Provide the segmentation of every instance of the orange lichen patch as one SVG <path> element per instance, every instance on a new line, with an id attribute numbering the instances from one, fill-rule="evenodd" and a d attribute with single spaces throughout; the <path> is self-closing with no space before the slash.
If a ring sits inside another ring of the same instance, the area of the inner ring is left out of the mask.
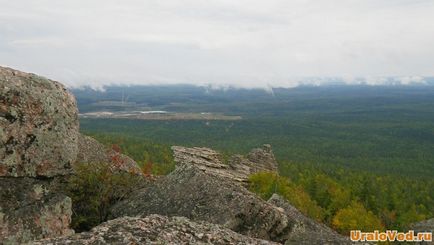
<path id="1" fill-rule="evenodd" d="M 43 174 L 47 172 L 52 168 L 54 167 L 52 165 L 49 161 L 45 160 L 43 161 L 36 166 L 36 174 L 39 175 L 45 175 Z"/>
<path id="2" fill-rule="evenodd" d="M 2 176 L 6 175 L 7 171 L 7 167 L 4 165 L 0 165 L 0 176 Z"/>

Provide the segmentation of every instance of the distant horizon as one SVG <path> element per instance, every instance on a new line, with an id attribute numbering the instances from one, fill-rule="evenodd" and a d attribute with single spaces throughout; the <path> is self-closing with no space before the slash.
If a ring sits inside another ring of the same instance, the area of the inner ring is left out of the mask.
<path id="1" fill-rule="evenodd" d="M 91 84 L 83 85 L 67 85 L 68 88 L 73 89 L 85 89 L 87 88 L 95 90 L 103 90 L 108 87 L 122 87 L 145 86 L 165 87 L 166 86 L 183 86 L 202 87 L 214 90 L 239 89 L 256 89 L 267 90 L 271 88 L 282 88 L 287 89 L 301 87 L 337 86 L 420 86 L 427 85 L 429 86 L 434 85 L 434 76 L 421 77 L 419 76 L 411 76 L 399 77 L 389 76 L 391 77 L 369 78 L 359 77 L 349 81 L 341 77 L 312 78 L 301 78 L 298 80 L 291 80 L 297 82 L 289 84 L 276 84 L 270 83 L 263 86 L 260 85 L 256 86 L 242 86 L 235 84 L 218 84 L 202 83 L 198 84 L 185 82 L 173 83 L 133 83 L 125 83 L 121 82 L 117 83 L 103 83 L 96 86 Z"/>

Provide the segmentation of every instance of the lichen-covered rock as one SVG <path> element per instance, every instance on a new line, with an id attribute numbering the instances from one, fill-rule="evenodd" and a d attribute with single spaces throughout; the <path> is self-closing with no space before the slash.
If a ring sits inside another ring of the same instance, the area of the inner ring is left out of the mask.
<path id="1" fill-rule="evenodd" d="M 184 164 L 177 167 L 175 171 L 166 177 L 159 180 L 143 189 L 133 193 L 130 197 L 114 206 L 112 213 L 114 217 L 131 216 L 146 216 L 152 214 L 158 214 L 170 216 L 183 216 L 195 221 L 204 221 L 221 225 L 234 231 L 247 236 L 278 242 L 290 241 L 296 243 L 302 243 L 306 241 L 325 241 L 321 244 L 348 244 L 349 241 L 330 229 L 306 217 L 295 210 L 295 215 L 288 211 L 287 206 L 277 206 L 272 201 L 267 202 L 259 198 L 241 185 L 220 176 L 210 175 L 193 165 Z M 319 239 L 324 235 L 323 240 Z"/>
<path id="2" fill-rule="evenodd" d="M 89 136 L 81 135 L 80 133 L 78 143 L 78 152 L 77 159 L 76 163 L 110 163 L 114 171 L 122 171 L 135 174 L 142 174 L 141 170 L 135 161 L 129 157 L 118 152 L 112 149 L 107 148 L 96 140 Z"/>
<path id="3" fill-rule="evenodd" d="M 263 144 L 262 148 L 258 148 L 254 149 L 247 155 L 247 159 L 252 163 L 251 166 L 253 168 L 253 172 L 266 171 L 277 171 L 278 169 L 277 163 L 274 155 L 272 151 L 271 145 L 267 144 Z"/>
<path id="4" fill-rule="evenodd" d="M 217 225 L 203 222 L 193 222 L 183 217 L 167 217 L 156 215 L 151 215 L 143 218 L 133 217 L 124 217 L 109 221 L 94 228 L 89 232 L 81 233 L 66 237 L 37 241 L 32 244 L 39 245 L 69 244 L 74 245 L 121 244 L 223 244 L 273 244 L 272 242 L 250 238 L 234 232 Z"/>
<path id="5" fill-rule="evenodd" d="M 0 176 L 42 176 L 49 177 L 69 173 L 71 164 L 76 160 L 78 148 L 77 144 L 78 136 L 78 113 L 74 97 L 59 83 L 39 76 L 18 71 L 7 68 L 0 67 Z"/>
<path id="6" fill-rule="evenodd" d="M 267 201 L 277 207 L 284 209 L 286 213 L 291 224 L 291 230 L 288 234 L 285 244 L 304 244 L 308 245 L 313 244 L 351 244 L 349 238 L 343 236 L 332 230 L 332 229 L 309 218 L 304 215 L 280 196 L 275 194 Z"/>
<path id="7" fill-rule="evenodd" d="M 174 153 L 174 158 L 176 163 L 181 165 L 184 164 L 194 165 L 206 173 L 211 175 L 223 177 L 234 181 L 243 183 L 247 182 L 249 175 L 261 171 L 268 171 L 277 172 L 277 163 L 276 161 L 270 145 L 265 145 L 261 148 L 254 149 L 245 157 L 241 155 L 235 155 L 230 158 L 227 163 L 224 162 L 221 154 L 211 149 L 207 148 L 196 147 L 190 148 L 178 146 L 173 146 L 172 149 Z"/>
<path id="8" fill-rule="evenodd" d="M 38 239 L 66 235 L 73 233 L 69 226 L 71 219 L 71 199 L 62 193 L 63 182 L 72 171 L 71 164 L 75 162 L 78 150 L 78 115 L 75 99 L 60 83 L 34 75 L 6 68 L 0 67 L 0 240 L 2 244 L 18 244 Z"/>
<path id="9" fill-rule="evenodd" d="M 65 176 L 59 176 L 59 177 L 43 179 L 39 179 L 28 177 L 15 178 L 7 177 L 0 177 L 0 209 L 3 212 L 7 212 L 12 211 L 24 206 L 28 206 L 40 201 L 44 201 L 44 198 L 52 194 L 58 193 L 62 193 L 67 177 Z"/>
<path id="10" fill-rule="evenodd" d="M 145 188 L 134 193 L 128 198 L 114 206 L 112 213 L 113 217 L 132 216 L 146 216 L 152 214 L 158 214 L 170 216 L 183 216 L 196 221 L 198 220 L 223 225 L 228 228 L 245 235 L 267 240 L 280 241 L 290 228 L 287 218 L 282 209 L 277 208 L 259 198 L 240 185 L 221 177 L 209 175 L 193 165 L 184 165 L 178 167 L 175 171 L 166 177 L 158 180 Z"/>
<path id="11" fill-rule="evenodd" d="M 73 232 L 69 227 L 72 213 L 71 208 L 71 199 L 65 195 L 52 191 L 54 183 L 59 180 L 40 180 L 32 178 L 8 178 L 2 177 L 0 180 L 0 238 L 1 244 L 18 244 L 28 242 L 37 239 L 54 237 L 73 234 Z"/>

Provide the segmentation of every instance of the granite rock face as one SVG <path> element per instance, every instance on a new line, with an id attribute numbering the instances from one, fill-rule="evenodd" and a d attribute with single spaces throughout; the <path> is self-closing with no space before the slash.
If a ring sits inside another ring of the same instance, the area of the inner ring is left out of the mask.
<path id="1" fill-rule="evenodd" d="M 122 171 L 140 175 L 143 173 L 135 161 L 129 157 L 118 152 L 112 149 L 109 149 L 99 142 L 91 137 L 80 134 L 78 140 L 78 154 L 76 163 L 110 163 L 114 171 Z"/>
<path id="2" fill-rule="evenodd" d="M 288 221 L 282 209 L 277 208 L 260 199 L 255 195 L 240 185 L 221 177 L 209 175 L 193 165 L 181 165 L 173 172 L 166 177 L 158 180 L 147 187 L 133 194 L 128 198 L 114 206 L 112 213 L 114 217 L 131 216 L 146 216 L 152 214 L 157 214 L 169 216 L 183 216 L 195 221 L 204 221 L 216 224 L 223 225 L 227 228 L 245 235 L 268 240 L 279 241 L 288 229 Z"/>
<path id="3" fill-rule="evenodd" d="M 61 193 L 63 182 L 72 171 L 71 165 L 76 161 L 78 149 L 78 114 L 75 99 L 60 83 L 34 75 L 6 68 L 0 67 L 0 241 L 5 244 L 19 244 L 42 238 L 66 235 L 73 233 L 69 226 L 71 219 L 71 199 Z"/>
<path id="4" fill-rule="evenodd" d="M 74 97 L 59 83 L 34 75 L 6 68 L 0 67 L 0 176 L 40 176 L 49 177 L 68 173 L 71 165 L 76 159 L 78 148 L 77 144 L 78 136 L 78 113 Z"/>
<path id="5" fill-rule="evenodd" d="M 183 217 L 167 217 L 156 215 L 151 215 L 143 218 L 133 217 L 124 217 L 109 221 L 94 228 L 89 232 L 82 233 L 71 236 L 54 239 L 50 239 L 34 242 L 35 245 L 62 244 L 80 245 L 83 244 L 140 244 L 222 244 L 275 244 L 268 241 L 260 240 L 244 236 L 217 225 L 203 222 L 193 222 Z"/>
<path id="6" fill-rule="evenodd" d="M 306 237 L 298 236 L 300 224 L 298 217 L 289 215 L 285 209 L 263 200 L 250 192 L 240 184 L 221 176 L 210 175 L 194 165 L 190 164 L 181 164 L 176 170 L 166 177 L 158 180 L 145 188 L 133 193 L 130 197 L 114 206 L 112 213 L 114 217 L 133 216 L 144 217 L 154 213 L 167 216 L 183 216 L 195 221 L 204 221 L 221 225 L 234 231 L 250 237 L 283 243 L 290 239 L 295 242 L 304 242 Z M 315 222 L 303 216 L 303 224 L 307 233 L 311 236 L 316 232 L 324 230 L 324 234 L 331 230 L 318 224 L 321 229 L 314 229 L 304 224 L 313 225 Z M 348 244 L 339 234 L 334 233 L 329 236 L 331 242 L 328 244 Z"/>
<path id="7" fill-rule="evenodd" d="M 53 191 L 57 188 L 59 180 L 40 180 L 33 178 L 24 177 L 19 179 L 13 178 L 3 178 L 0 178 L 0 238 L 1 244 L 19 244 L 31 241 L 37 239 L 67 235 L 74 233 L 69 227 L 72 213 L 71 208 L 71 199 L 57 191 Z"/>
<path id="8" fill-rule="evenodd" d="M 263 144 L 262 148 L 258 148 L 254 149 L 247 155 L 247 159 L 251 162 L 250 167 L 252 168 L 252 172 L 265 171 L 277 171 L 278 169 L 277 163 L 272 150 L 271 145 L 267 144 Z"/>
<path id="9" fill-rule="evenodd" d="M 261 171 L 277 171 L 277 164 L 270 146 L 265 144 L 262 148 L 252 150 L 247 156 L 235 155 L 225 162 L 220 154 L 208 148 L 189 148 L 177 146 L 172 147 L 177 167 L 175 171 L 163 178 L 134 193 L 130 197 L 114 206 L 112 213 L 114 217 L 133 216 L 144 217 L 151 214 L 157 214 L 169 216 L 183 216 L 195 221 L 204 221 L 221 225 L 234 231 L 250 237 L 289 244 L 351 244 L 348 239 L 338 234 L 329 228 L 306 217 L 288 203 L 276 195 L 267 202 L 262 200 L 244 187 L 250 174 Z"/>
<path id="10" fill-rule="evenodd" d="M 274 172 L 277 171 L 277 163 L 276 161 L 270 145 L 264 145 L 262 148 L 254 149 L 245 157 L 241 155 L 234 155 L 225 163 L 221 154 L 211 149 L 198 147 L 190 148 L 178 146 L 173 146 L 172 149 L 174 153 L 174 158 L 176 163 L 181 165 L 184 164 L 193 165 L 210 175 L 219 176 L 234 181 L 242 183 L 246 183 L 248 179 L 249 175 L 261 171 L 270 171 Z"/>

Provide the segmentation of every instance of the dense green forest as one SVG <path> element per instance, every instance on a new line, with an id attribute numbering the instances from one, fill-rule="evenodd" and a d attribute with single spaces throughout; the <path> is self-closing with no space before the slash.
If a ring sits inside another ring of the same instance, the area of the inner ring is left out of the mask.
<path id="1" fill-rule="evenodd" d="M 272 95 L 261 90 L 208 91 L 203 88 L 189 86 L 183 87 L 144 87 L 108 88 L 106 92 L 97 92 L 92 90 L 76 91 L 80 112 L 91 107 L 96 110 L 109 110 L 106 103 L 102 105 L 98 101 L 129 99 L 134 102 L 134 109 L 145 107 L 154 110 L 206 112 L 217 112 L 243 116 L 242 121 L 155 121 L 96 119 L 81 119 L 81 129 L 87 133 L 108 133 L 132 136 L 158 143 L 173 145 L 206 146 L 229 152 L 246 152 L 256 146 L 266 143 L 272 144 L 278 159 L 304 163 L 313 162 L 347 167 L 374 172 L 430 177 L 434 176 L 434 109 L 434 86 L 407 87 L 403 86 L 380 87 L 360 86 L 312 87 L 292 89 L 274 89 Z"/>
<path id="2" fill-rule="evenodd" d="M 198 146 L 205 146 L 232 153 L 245 153 L 252 148 L 265 143 L 271 143 L 279 161 L 289 160 L 300 163 L 320 163 L 329 165 L 345 166 L 352 169 L 365 170 L 378 173 L 392 173 L 405 176 L 430 177 L 434 176 L 434 117 L 432 122 L 418 122 L 408 121 L 402 123 L 366 122 L 355 118 L 353 122 L 348 122 L 305 119 L 303 123 L 300 117 L 292 119 L 265 119 L 234 121 L 214 121 L 210 122 L 198 121 L 154 121 L 99 119 L 81 119 L 81 127 L 85 133 L 108 133 L 122 136 L 126 135 L 149 140 L 157 143 L 173 145 Z"/>
<path id="3" fill-rule="evenodd" d="M 244 117 L 239 121 L 152 121 L 117 119 L 81 119 L 81 128 L 84 133 L 91 135 L 106 144 L 119 144 L 124 152 L 143 165 L 153 163 L 155 174 L 166 174 L 174 167 L 170 149 L 170 145 L 199 146 L 211 147 L 227 154 L 244 153 L 264 143 L 271 143 L 279 164 L 281 177 L 261 174 L 252 177 L 252 189 L 266 199 L 274 192 L 280 193 L 304 213 L 333 227 L 343 233 L 351 229 L 354 222 L 366 229 L 403 229 L 410 223 L 434 216 L 434 112 L 434 86 L 401 86 L 381 87 L 359 86 L 305 87 L 294 89 L 273 89 L 273 94 L 258 90 L 246 90 L 210 91 L 205 88 L 179 86 L 169 87 L 109 88 L 105 93 L 87 90 L 76 92 L 80 111 L 131 110 L 154 110 L 204 112 L 217 112 Z M 101 103 L 115 98 L 123 103 Z"/>
<path id="4" fill-rule="evenodd" d="M 413 222 L 433 217 L 434 213 L 434 179 L 422 181 L 417 179 L 387 175 L 379 175 L 361 171 L 354 171 L 340 167 L 322 168 L 314 164 L 281 163 L 280 174 L 286 178 L 271 176 L 267 174 L 259 174 L 251 177 L 252 188 L 266 199 L 270 197 L 272 193 L 276 192 L 286 197 L 298 208 L 306 214 L 331 226 L 345 234 L 352 229 L 363 229 L 367 230 L 382 229 L 405 229 L 407 225 Z M 294 196 L 293 193 L 302 193 Z"/>

